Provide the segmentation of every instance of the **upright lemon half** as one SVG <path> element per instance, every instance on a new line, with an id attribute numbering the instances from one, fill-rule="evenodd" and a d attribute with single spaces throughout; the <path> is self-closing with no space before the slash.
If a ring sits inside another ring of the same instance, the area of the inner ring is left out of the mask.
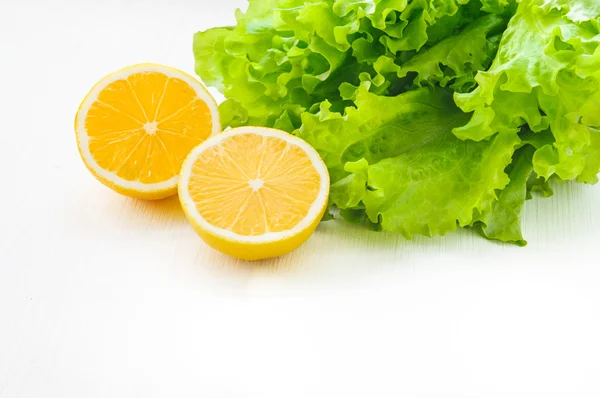
<path id="1" fill-rule="evenodd" d="M 314 231 L 324 214 L 328 200 L 330 182 L 327 168 L 315 150 L 303 140 L 282 131 L 257 127 L 243 127 L 230 130 L 207 140 L 192 151 L 183 164 L 179 187 L 179 195 L 184 211 L 199 235 L 212 247 L 232 256 L 247 260 L 255 260 L 280 256 L 293 250 L 306 241 Z"/>
<path id="2" fill-rule="evenodd" d="M 98 180 L 121 194 L 144 199 L 161 199 L 175 194 L 182 163 L 192 149 L 220 130 L 219 114 L 216 102 L 201 83 L 183 72 L 169 67 L 152 64 L 141 64 L 122 69 L 105 77 L 94 86 L 82 103 L 76 116 L 75 127 L 80 154 L 87 167 Z"/>

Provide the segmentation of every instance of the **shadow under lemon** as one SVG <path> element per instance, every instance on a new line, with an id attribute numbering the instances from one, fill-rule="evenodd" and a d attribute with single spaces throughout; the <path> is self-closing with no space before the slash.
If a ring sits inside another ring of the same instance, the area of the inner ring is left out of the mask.
<path id="1" fill-rule="evenodd" d="M 182 223 L 187 222 L 187 220 L 180 203 L 178 196 L 176 195 L 165 199 L 154 201 L 134 200 L 136 201 L 144 203 L 145 212 L 149 214 L 154 218 L 168 218 L 176 223 Z"/>
<path id="2" fill-rule="evenodd" d="M 113 211 L 116 207 L 119 210 L 115 216 L 115 221 L 130 231 L 166 231 L 164 226 L 174 226 L 181 227 L 186 225 L 187 221 L 177 197 L 175 196 L 164 199 L 153 201 L 124 197 L 116 194 L 115 197 L 109 201 Z"/>

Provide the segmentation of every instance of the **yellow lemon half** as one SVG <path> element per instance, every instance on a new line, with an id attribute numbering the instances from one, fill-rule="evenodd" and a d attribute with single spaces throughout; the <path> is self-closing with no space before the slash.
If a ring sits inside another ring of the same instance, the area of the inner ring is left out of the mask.
<path id="1" fill-rule="evenodd" d="M 330 181 L 327 169 L 318 153 L 306 142 L 283 131 L 259 127 L 243 127 L 227 131 L 207 140 L 192 151 L 183 164 L 179 185 L 179 196 L 185 213 L 197 232 L 208 245 L 226 254 L 246 260 L 256 260 L 280 256 L 294 250 L 309 238 L 319 223 L 327 207 Z"/>
<path id="2" fill-rule="evenodd" d="M 109 187 L 122 194 L 142 199 L 161 199 L 175 194 L 182 163 L 192 149 L 221 130 L 217 104 L 212 96 L 200 82 L 183 72 L 169 67 L 153 64 L 141 64 L 128 67 L 106 76 L 95 85 L 81 104 L 75 119 L 75 129 L 80 154 L 86 166 L 96 178 Z"/>

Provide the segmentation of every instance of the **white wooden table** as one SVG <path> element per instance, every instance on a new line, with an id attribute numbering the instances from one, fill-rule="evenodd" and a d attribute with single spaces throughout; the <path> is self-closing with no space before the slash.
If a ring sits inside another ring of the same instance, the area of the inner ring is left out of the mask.
<path id="1" fill-rule="evenodd" d="M 556 197 L 527 202 L 523 226 L 530 246 L 522 248 L 488 242 L 466 230 L 442 238 L 406 240 L 396 235 L 375 233 L 333 223 L 324 223 L 306 245 L 288 257 L 252 266 L 217 254 L 202 243 L 185 220 L 176 198 L 152 204 L 124 198 L 101 186 L 87 171 L 78 157 L 72 125 L 77 106 L 91 85 L 106 73 L 129 64 L 147 61 L 169 64 L 193 73 L 192 36 L 196 30 L 233 23 L 233 9 L 244 1 L 170 0 L 1 0 L 0 5 L 0 177 L 0 398 L 177 397 L 331 398 L 336 397 L 600 397 L 600 187 L 566 184 L 556 188 Z"/>

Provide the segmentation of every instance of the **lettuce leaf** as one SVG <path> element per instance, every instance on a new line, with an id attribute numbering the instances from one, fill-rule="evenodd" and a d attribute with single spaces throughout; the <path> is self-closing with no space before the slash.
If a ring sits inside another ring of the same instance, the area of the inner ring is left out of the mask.
<path id="1" fill-rule="evenodd" d="M 317 115 L 304 114 L 303 123 L 297 134 L 319 150 L 332 174 L 331 201 L 340 209 L 350 211 L 340 213 L 348 222 L 365 223 L 361 213 L 367 216 L 370 223 L 380 225 L 382 229 L 399 232 L 409 239 L 416 234 L 431 236 L 455 230 L 457 225 L 466 226 L 472 224 L 474 213 L 488 213 L 496 198 L 496 191 L 504 188 L 510 182 L 504 170 L 509 163 L 516 146 L 520 142 L 516 134 L 501 134 L 486 142 L 461 141 L 452 134 L 452 129 L 464 123 L 468 116 L 461 112 L 454 104 L 451 90 L 422 88 L 393 97 L 378 96 L 369 92 L 364 85 L 356 97 L 356 108 L 348 109 L 345 117 L 329 111 L 326 103 Z"/>
<path id="2" fill-rule="evenodd" d="M 491 211 L 482 213 L 477 219 L 476 224 L 482 234 L 489 239 L 513 243 L 520 246 L 524 246 L 528 243 L 523 237 L 521 229 L 520 216 L 524 205 L 528 195 L 528 183 L 533 172 L 532 158 L 534 150 L 532 146 L 527 145 L 516 152 L 512 161 L 507 170 L 510 182 L 501 192 Z"/>

